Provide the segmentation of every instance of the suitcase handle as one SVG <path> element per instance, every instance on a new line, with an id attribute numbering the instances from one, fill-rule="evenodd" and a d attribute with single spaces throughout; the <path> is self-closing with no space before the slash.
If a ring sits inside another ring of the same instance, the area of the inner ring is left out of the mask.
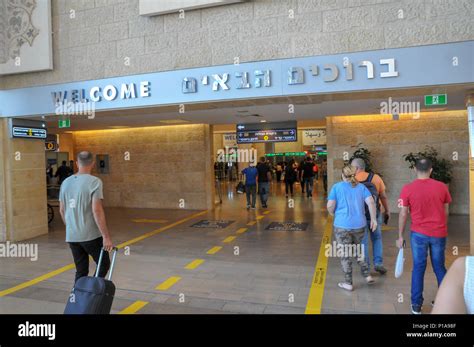
<path id="1" fill-rule="evenodd" d="M 118 250 L 118 248 L 117 247 L 113 247 L 112 252 L 113 250 L 112 260 L 108 275 L 107 280 L 111 281 L 113 271 L 114 269 L 116 257 Z M 96 270 L 95 277 L 98 277 L 100 267 L 102 262 L 104 251 L 105 251 L 104 248 L 101 248 L 101 252 L 99 258 L 99 260 L 97 264 L 97 268 Z"/>

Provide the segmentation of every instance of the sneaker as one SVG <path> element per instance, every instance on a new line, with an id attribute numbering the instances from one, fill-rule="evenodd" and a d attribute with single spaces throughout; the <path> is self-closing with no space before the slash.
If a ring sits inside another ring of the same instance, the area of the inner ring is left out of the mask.
<path id="1" fill-rule="evenodd" d="M 432 302 L 431 300 L 431 306 L 434 307 L 435 303 L 434 299 Z"/>
<path id="2" fill-rule="evenodd" d="M 378 266 L 374 266 L 374 270 L 382 275 L 385 275 L 387 273 L 387 269 L 382 265 L 376 265 Z"/>
<path id="3" fill-rule="evenodd" d="M 254 206 L 252 206 L 251 209 L 254 210 L 257 208 Z"/>
<path id="4" fill-rule="evenodd" d="M 370 275 L 366 277 L 365 278 L 365 279 L 367 283 L 367 284 L 371 284 L 375 283 L 375 282 L 374 278 Z"/>
<path id="5" fill-rule="evenodd" d="M 338 286 L 343 289 L 349 291 L 353 291 L 353 287 L 352 284 L 350 284 L 345 282 L 342 282 L 338 283 Z"/>
<path id="6" fill-rule="evenodd" d="M 247 210 L 250 209 L 250 205 L 247 205 Z"/>
<path id="7" fill-rule="evenodd" d="M 416 305 L 412 304 L 411 307 L 412 314 L 419 315 L 421 315 L 421 310 L 422 306 L 420 305 Z"/>

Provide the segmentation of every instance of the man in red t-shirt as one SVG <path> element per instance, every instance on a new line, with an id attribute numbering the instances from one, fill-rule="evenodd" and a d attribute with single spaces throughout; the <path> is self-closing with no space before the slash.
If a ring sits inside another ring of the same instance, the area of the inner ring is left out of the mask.
<path id="1" fill-rule="evenodd" d="M 430 178 L 432 170 L 432 164 L 431 160 L 424 158 L 416 161 L 415 168 L 417 179 L 403 187 L 400 196 L 399 205 L 401 209 L 399 217 L 399 232 L 398 247 L 403 247 L 403 235 L 409 212 L 411 216 L 410 238 L 413 260 L 413 266 L 411 286 L 411 306 L 413 314 L 421 314 L 421 309 L 423 302 L 423 285 L 429 249 L 432 265 L 439 287 L 446 273 L 445 262 L 445 254 L 447 231 L 448 206 L 451 201 L 451 197 L 446 184 Z"/>

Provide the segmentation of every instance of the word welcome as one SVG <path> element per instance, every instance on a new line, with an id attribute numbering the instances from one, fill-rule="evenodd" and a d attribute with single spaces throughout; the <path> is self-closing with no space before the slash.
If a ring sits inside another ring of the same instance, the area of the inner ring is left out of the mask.
<path id="1" fill-rule="evenodd" d="M 119 87 L 109 84 L 102 88 L 98 86 L 94 86 L 87 91 L 86 89 L 76 89 L 52 92 L 53 103 L 56 105 L 60 103 L 64 104 L 66 102 L 78 103 L 83 102 L 99 102 L 103 99 L 107 101 L 112 101 L 119 97 L 122 99 L 131 99 L 147 97 L 151 96 L 150 87 L 150 81 L 141 81 L 138 86 L 136 83 L 122 83 Z"/>

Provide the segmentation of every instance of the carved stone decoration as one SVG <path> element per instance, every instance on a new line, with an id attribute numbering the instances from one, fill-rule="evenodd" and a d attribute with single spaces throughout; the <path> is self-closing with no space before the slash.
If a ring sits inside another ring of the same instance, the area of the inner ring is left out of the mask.
<path id="1" fill-rule="evenodd" d="M 32 24 L 32 14 L 36 7 L 36 0 L 0 0 L 0 64 L 4 64 L 10 59 L 14 59 L 20 56 L 21 47 L 26 43 L 32 46 L 35 39 L 39 35 L 39 30 Z"/>

